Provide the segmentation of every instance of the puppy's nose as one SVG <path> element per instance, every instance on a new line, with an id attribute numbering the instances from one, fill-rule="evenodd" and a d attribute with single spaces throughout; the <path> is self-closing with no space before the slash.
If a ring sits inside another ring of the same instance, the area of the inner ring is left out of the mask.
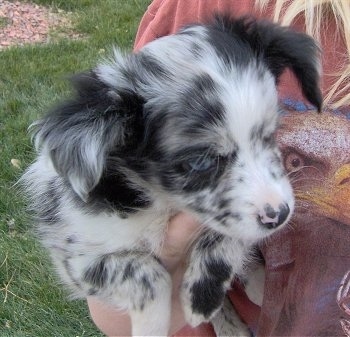
<path id="1" fill-rule="evenodd" d="M 286 203 L 278 205 L 278 209 L 273 208 L 268 202 L 264 207 L 263 211 L 260 212 L 258 216 L 258 220 L 260 224 L 270 229 L 276 228 L 285 222 L 290 212 L 290 208 L 289 207 Z"/>

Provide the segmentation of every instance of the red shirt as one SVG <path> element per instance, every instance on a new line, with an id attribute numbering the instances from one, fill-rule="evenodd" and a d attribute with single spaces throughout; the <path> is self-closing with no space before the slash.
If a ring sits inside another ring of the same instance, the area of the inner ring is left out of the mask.
<path id="1" fill-rule="evenodd" d="M 241 316 L 258 336 L 298 336 L 305 335 L 350 336 L 350 172 L 350 108 L 345 106 L 343 112 L 334 111 L 316 115 L 302 96 L 298 85 L 293 75 L 287 71 L 282 76 L 279 87 L 280 99 L 289 113 L 283 118 L 284 130 L 278 136 L 287 169 L 296 157 L 301 164 L 294 182 L 297 204 L 292 226 L 279 232 L 261 247 L 266 263 L 266 277 L 264 299 L 261 309 L 249 301 L 242 290 L 237 288 L 229 294 Z M 182 26 L 186 24 L 205 21 L 210 18 L 213 12 L 228 12 L 236 16 L 252 14 L 267 18 L 271 17 L 271 8 L 262 14 L 254 8 L 254 0 L 155 0 L 149 7 L 140 24 L 135 43 L 135 51 L 156 38 L 174 33 Z M 322 62 L 324 75 L 322 81 L 324 94 L 332 82 L 331 74 L 338 72 L 345 60 L 345 44 L 341 38 L 335 38 L 336 27 L 334 22 L 325 20 L 322 25 Z M 210 325 L 203 325 L 195 329 L 185 326 L 176 336 L 215 336 Z M 304 31 L 304 17 L 298 17 L 293 24 L 294 29 Z"/>

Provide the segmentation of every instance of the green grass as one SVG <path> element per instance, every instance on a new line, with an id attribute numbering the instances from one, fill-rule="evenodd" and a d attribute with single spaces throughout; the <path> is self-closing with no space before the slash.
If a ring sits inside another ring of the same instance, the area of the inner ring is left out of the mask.
<path id="1" fill-rule="evenodd" d="M 84 70 L 96 64 L 96 61 L 110 50 L 112 45 L 117 45 L 124 49 L 131 49 L 138 24 L 150 0 L 49 0 L 35 0 L 38 4 L 50 6 L 56 10 L 61 9 L 73 12 L 75 30 L 85 36 L 80 40 L 60 39 L 54 43 L 11 48 L 0 52 L 0 279 L 0 336 L 28 337 L 53 336 L 102 336 L 90 321 L 85 301 L 68 301 L 64 288 L 60 286 L 47 257 L 47 253 L 43 251 L 32 233 L 32 226 L 25 211 L 25 204 L 15 183 L 28 165 L 34 159 L 34 154 L 27 131 L 28 126 L 58 100 L 66 95 L 69 89 L 66 82 L 67 75 Z M 12 159 L 20 160 L 20 169 L 11 164 Z"/>

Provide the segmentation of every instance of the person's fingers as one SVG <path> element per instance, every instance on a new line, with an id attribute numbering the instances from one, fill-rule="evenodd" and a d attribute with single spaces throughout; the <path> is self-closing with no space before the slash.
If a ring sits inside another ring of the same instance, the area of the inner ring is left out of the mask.
<path id="1" fill-rule="evenodd" d="M 166 236 L 165 241 L 162 248 L 161 255 L 161 259 L 165 265 L 167 269 L 171 272 L 184 257 L 187 251 L 187 249 L 193 240 L 195 236 L 199 231 L 200 226 L 198 222 L 190 215 L 186 213 L 179 213 L 170 220 L 168 227 Z"/>
<path id="2" fill-rule="evenodd" d="M 129 316 L 125 311 L 119 310 L 111 306 L 99 299 L 93 296 L 87 297 L 87 302 L 89 309 L 91 318 L 95 324 L 102 332 L 108 336 L 131 336 L 131 322 Z"/>

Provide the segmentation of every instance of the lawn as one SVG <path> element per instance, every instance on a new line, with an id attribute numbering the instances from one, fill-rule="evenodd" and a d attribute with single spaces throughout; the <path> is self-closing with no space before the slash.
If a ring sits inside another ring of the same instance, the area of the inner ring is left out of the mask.
<path id="1" fill-rule="evenodd" d="M 0 239 L 0 337 L 81 336 L 102 336 L 91 323 L 84 301 L 67 301 L 67 294 L 56 278 L 46 254 L 41 248 L 32 232 L 33 226 L 25 210 L 25 203 L 18 188 L 15 184 L 23 171 L 34 158 L 34 153 L 27 130 L 28 126 L 58 100 L 66 95 L 69 89 L 66 82 L 67 75 L 84 70 L 94 65 L 98 59 L 107 54 L 112 45 L 117 45 L 124 49 L 131 50 L 138 23 L 151 0 L 35 0 L 37 4 L 51 6 L 55 9 L 73 12 L 74 29 L 85 37 L 78 40 L 62 38 L 48 44 L 15 47 L 0 51 Z M 6 23 L 0 22 L 0 29 Z"/>

